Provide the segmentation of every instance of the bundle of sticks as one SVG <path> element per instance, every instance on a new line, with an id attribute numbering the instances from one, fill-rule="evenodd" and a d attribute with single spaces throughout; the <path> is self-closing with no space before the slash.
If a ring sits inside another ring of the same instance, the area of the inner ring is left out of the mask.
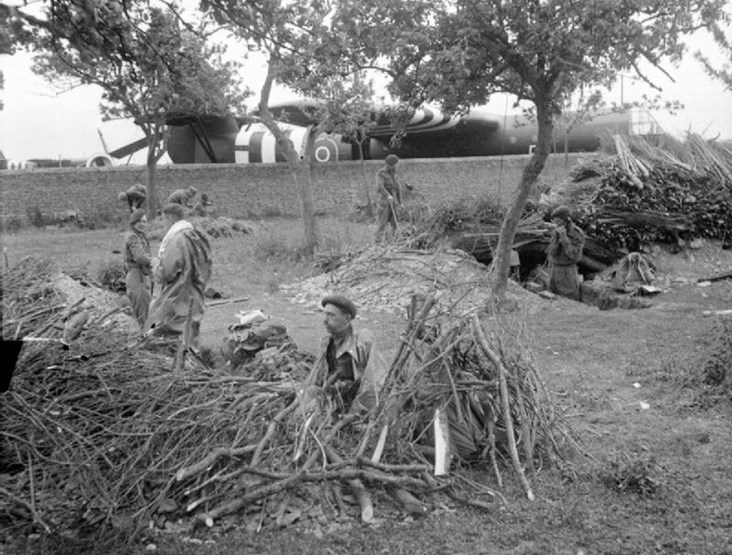
<path id="1" fill-rule="evenodd" d="M 402 509 L 413 514 L 428 512 L 435 496 L 444 495 L 468 504 L 492 510 L 495 498 L 501 499 L 502 469 L 509 468 L 530 498 L 534 498 L 528 478 L 537 465 L 561 455 L 561 444 L 570 437 L 567 428 L 554 413 L 524 348 L 510 348 L 505 341 L 490 341 L 478 316 L 452 319 L 446 314 L 431 316 L 433 298 L 415 303 L 399 350 L 389 370 L 379 403 L 369 415 L 342 414 L 324 390 L 314 410 L 307 410 L 302 401 L 303 384 L 293 378 L 265 381 L 204 367 L 192 356 L 180 370 L 172 373 L 170 352 L 143 349 L 129 338 L 90 327 L 65 350 L 33 347 L 22 352 L 12 389 L 4 394 L 0 416 L 5 424 L 0 433 L 0 472 L 13 475 L 12 486 L 0 487 L 0 506 L 8 513 L 49 530 L 93 525 L 102 530 L 112 525 L 132 535 L 149 525 L 189 516 L 189 522 L 211 525 L 226 515 L 238 513 L 264 524 L 269 516 L 281 526 L 295 520 L 349 514 L 348 498 L 355 495 L 361 520 L 368 523 L 374 518 L 372 496 L 386 493 Z M 61 298 L 51 305 L 43 295 L 34 302 L 27 299 L 28 288 L 42 289 L 43 275 L 10 269 L 5 272 L 4 316 L 20 324 L 20 336 L 59 326 L 67 309 Z M 484 485 L 464 478 L 457 472 L 435 476 L 437 439 L 426 439 L 440 414 L 447 415 L 451 430 L 470 429 L 478 457 L 489 468 Z"/>

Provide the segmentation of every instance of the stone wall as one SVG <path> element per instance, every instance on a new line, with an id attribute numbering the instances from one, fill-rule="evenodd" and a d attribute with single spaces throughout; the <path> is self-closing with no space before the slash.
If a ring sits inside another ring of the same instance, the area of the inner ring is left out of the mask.
<path id="1" fill-rule="evenodd" d="M 117 199 L 118 193 L 136 182 L 144 182 L 145 167 L 115 167 L 111 168 L 67 168 L 0 171 L 0 212 L 6 222 L 9 218 L 28 220 L 30 212 L 49 215 L 75 211 L 83 218 L 92 218 L 96 221 L 119 221 L 125 217 L 126 205 Z M 159 167 L 155 175 L 160 200 L 175 189 L 194 185 L 214 200 L 217 214 L 240 218 L 281 215 L 300 215 L 298 190 L 286 164 L 243 165 L 220 164 L 216 165 L 175 165 Z M 453 159 L 435 159 L 403 160 L 400 169 L 403 179 L 418 190 L 433 207 L 460 198 L 492 197 L 504 203 L 509 201 L 529 156 L 508 156 Z M 359 162 L 342 162 L 318 165 L 313 168 L 313 182 L 316 212 L 320 214 L 352 213 L 356 204 L 366 204 L 365 181 L 373 200 L 375 196 L 375 172 L 383 162 L 367 161 L 363 165 Z M 550 156 L 541 180 L 549 185 L 560 182 L 567 177 L 564 155 Z M 570 155 L 569 164 L 570 169 L 579 155 Z"/>

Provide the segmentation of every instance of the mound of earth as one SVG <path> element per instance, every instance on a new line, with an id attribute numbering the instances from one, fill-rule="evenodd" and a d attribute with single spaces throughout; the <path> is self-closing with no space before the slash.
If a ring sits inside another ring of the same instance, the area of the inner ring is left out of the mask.
<path id="1" fill-rule="evenodd" d="M 283 292 L 291 296 L 294 302 L 317 307 L 324 296 L 331 294 L 343 294 L 354 300 L 361 309 L 404 315 L 412 295 L 427 296 L 433 294 L 440 310 L 459 317 L 485 305 L 490 295 L 489 271 L 487 267 L 462 251 L 449 249 L 433 251 L 418 251 L 389 246 L 373 246 L 331 272 L 319 275 L 304 281 L 283 286 Z M 541 302 L 539 298 L 510 281 L 508 297 L 525 304 Z"/>

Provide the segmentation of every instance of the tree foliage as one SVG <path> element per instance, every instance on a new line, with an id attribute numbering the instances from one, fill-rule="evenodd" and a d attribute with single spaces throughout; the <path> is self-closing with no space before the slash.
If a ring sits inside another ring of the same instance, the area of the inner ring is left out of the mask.
<path id="1" fill-rule="evenodd" d="M 147 169 L 148 209 L 153 214 L 156 207 L 154 180 L 155 164 L 165 151 L 165 122 L 179 117 L 205 114 L 226 115 L 242 107 L 246 91 L 237 78 L 235 63 L 223 61 L 224 49 L 204 38 L 202 30 L 183 20 L 175 4 L 155 4 L 145 0 L 54 0 L 44 7 L 42 15 L 38 17 L 26 15 L 24 20 L 35 28 L 32 45 L 36 52 L 34 70 L 51 81 L 98 85 L 103 91 L 102 112 L 108 118 L 131 117 L 144 132 L 148 145 Z"/>
<path id="2" fill-rule="evenodd" d="M 695 56 L 701 63 L 709 75 L 716 79 L 724 84 L 726 90 L 732 90 L 732 42 L 729 37 L 729 30 L 725 31 L 724 25 L 718 23 L 710 26 L 710 30 L 716 44 L 719 48 L 725 59 L 721 66 L 716 64 L 706 55 L 700 51 L 695 52 Z"/>
<path id="3" fill-rule="evenodd" d="M 281 0 L 201 0 L 201 7 L 204 13 L 211 15 L 218 23 L 224 25 L 251 50 L 265 54 L 268 65 L 268 72 L 261 90 L 258 106 L 259 118 L 272 134 L 285 155 L 301 198 L 306 253 L 314 252 L 318 243 L 318 234 L 312 190 L 310 168 L 310 157 L 318 131 L 317 126 L 311 128 L 305 152 L 302 158 L 283 129 L 279 127 L 269 108 L 272 85 L 276 82 L 289 86 L 297 91 L 306 91 L 321 64 L 326 68 L 331 56 L 321 50 L 323 38 L 328 33 L 327 18 L 329 7 L 327 3 L 319 0 L 307 0 L 299 3 Z"/>
<path id="4" fill-rule="evenodd" d="M 538 126 L 538 142 L 517 187 L 515 199 L 504 220 L 494 268 L 494 294 L 500 299 L 504 297 L 508 273 L 508 257 L 522 210 L 551 150 L 554 124 L 564 105 L 580 87 L 610 86 L 620 71 L 633 72 L 648 83 L 654 85 L 647 68 L 655 68 L 669 76 L 665 64 L 678 62 L 684 52 L 682 37 L 723 17 L 724 0 L 642 0 L 612 2 L 605 0 L 408 0 L 404 2 L 345 0 L 336 19 L 342 33 L 361 43 L 362 47 L 354 49 L 354 63 L 364 66 L 381 65 L 390 76 L 392 92 L 413 105 L 425 102 L 440 102 L 447 111 L 463 111 L 486 102 L 493 93 L 507 93 L 534 105 Z"/>

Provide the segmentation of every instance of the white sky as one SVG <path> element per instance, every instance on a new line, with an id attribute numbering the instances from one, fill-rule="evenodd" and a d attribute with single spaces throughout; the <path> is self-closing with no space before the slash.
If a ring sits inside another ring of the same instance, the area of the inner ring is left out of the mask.
<path id="1" fill-rule="evenodd" d="M 0 65 L 5 77 L 5 89 L 0 91 L 0 97 L 4 103 L 4 110 L 0 111 L 0 148 L 8 159 L 19 160 L 30 158 L 85 158 L 103 151 L 97 130 L 102 124 L 98 108 L 101 94 L 96 87 L 82 87 L 60 94 L 55 94 L 50 86 L 30 71 L 30 58 L 26 53 L 0 57 Z M 674 116 L 661 112 L 653 114 L 667 132 L 680 136 L 686 131 L 698 133 L 707 138 L 732 139 L 732 91 L 725 90 L 722 84 L 708 77 L 690 52 L 680 66 L 669 70 L 675 82 L 662 75 L 652 75 L 654 82 L 663 88 L 663 99 L 679 101 L 686 107 Z M 701 31 L 689 41 L 690 51 L 701 50 L 720 65 L 725 61 L 723 55 L 706 32 Z M 105 137 L 111 149 L 131 141 L 136 131 L 128 126 L 118 125 L 111 129 L 106 125 Z M 627 102 L 641 99 L 643 93 L 654 96 L 655 92 L 643 83 L 625 77 L 622 98 Z M 264 66 L 253 62 L 248 65 L 245 75 L 249 86 L 257 92 L 264 77 Z M 504 98 L 494 97 L 487 107 L 501 115 L 512 104 Z M 274 89 L 271 102 L 293 99 L 294 95 L 282 89 Z M 621 102 L 619 85 L 607 93 L 606 101 Z M 251 99 L 253 105 L 256 101 L 256 96 Z"/>

